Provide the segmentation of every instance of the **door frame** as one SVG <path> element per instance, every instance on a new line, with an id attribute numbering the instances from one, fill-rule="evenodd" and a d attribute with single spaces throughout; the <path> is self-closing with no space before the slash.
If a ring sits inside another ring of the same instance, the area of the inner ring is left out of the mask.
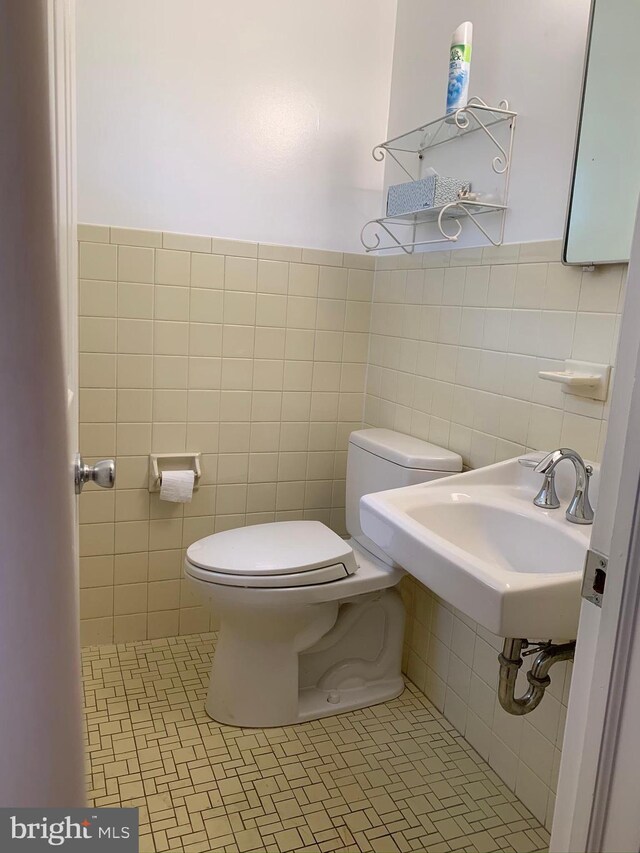
<path id="1" fill-rule="evenodd" d="M 627 281 L 607 437 L 602 465 L 598 505 L 590 547 L 608 556 L 606 589 L 601 610 L 585 600 L 582 605 L 550 850 L 592 853 L 640 849 L 640 816 L 637 809 L 637 785 L 629 784 L 640 763 L 640 740 L 629 726 L 640 686 L 640 511 L 640 383 L 640 327 L 636 321 L 640 313 L 640 222 L 637 218 Z M 635 808 L 628 808 L 629 797 L 636 797 Z"/>
<path id="2" fill-rule="evenodd" d="M 50 112 L 54 190 L 53 200 L 56 225 L 56 245 L 59 280 L 62 327 L 68 395 L 68 446 L 70 465 L 79 446 L 78 423 L 78 289 L 77 208 L 75 45 L 75 0 L 47 0 L 48 21 Z"/>

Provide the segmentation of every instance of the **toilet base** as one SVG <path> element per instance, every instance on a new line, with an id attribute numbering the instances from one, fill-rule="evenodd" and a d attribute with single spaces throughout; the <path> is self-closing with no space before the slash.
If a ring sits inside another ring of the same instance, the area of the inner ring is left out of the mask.
<path id="1" fill-rule="evenodd" d="M 282 608 L 263 606 L 249 610 L 245 607 L 224 607 L 205 710 L 212 719 L 228 725 L 255 728 L 287 726 L 385 702 L 400 695 L 404 688 L 401 665 L 404 625 L 404 608 L 401 597 L 394 587 L 342 600 Z"/>
<path id="2" fill-rule="evenodd" d="M 400 675 L 394 678 L 382 679 L 377 682 L 360 687 L 346 688 L 338 691 L 329 698 L 327 692 L 312 687 L 304 689 L 299 692 L 299 710 L 297 722 L 303 722 L 343 713 L 383 703 L 396 698 L 405 690 L 404 678 Z"/>
<path id="3" fill-rule="evenodd" d="M 216 704 L 205 703 L 205 710 L 208 716 L 215 721 L 230 726 L 239 726 L 243 728 L 265 728 L 295 724 L 340 714 L 355 710 L 380 704 L 396 698 L 402 694 L 405 688 L 404 679 L 400 676 L 364 686 L 343 689 L 338 692 L 337 702 L 334 698 L 335 694 L 329 696 L 328 692 L 312 687 L 299 691 L 298 698 L 298 712 L 295 719 L 269 724 L 259 722 L 239 724 L 220 711 Z"/>

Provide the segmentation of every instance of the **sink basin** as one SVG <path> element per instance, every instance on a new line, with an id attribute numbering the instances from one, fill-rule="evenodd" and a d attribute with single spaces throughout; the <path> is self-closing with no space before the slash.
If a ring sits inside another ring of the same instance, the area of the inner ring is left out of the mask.
<path id="1" fill-rule="evenodd" d="M 576 484 L 573 467 L 566 462 L 556 468 L 556 485 L 562 508 L 548 511 L 531 503 L 542 482 L 542 476 L 512 460 L 428 483 L 369 495 L 361 499 L 361 523 L 364 533 L 416 579 L 491 632 L 500 636 L 533 639 L 572 639 L 576 636 L 580 603 L 580 590 L 585 554 L 590 542 L 591 526 L 569 523 L 563 514 Z M 590 486 L 591 502 L 596 505 L 598 470 L 596 465 Z"/>

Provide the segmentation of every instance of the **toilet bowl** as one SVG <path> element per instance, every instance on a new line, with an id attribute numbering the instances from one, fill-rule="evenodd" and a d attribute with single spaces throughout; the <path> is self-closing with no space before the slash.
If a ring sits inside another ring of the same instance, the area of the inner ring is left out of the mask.
<path id="1" fill-rule="evenodd" d="M 207 597 L 221 620 L 205 709 L 212 718 L 226 724 L 247 727 L 283 726 L 380 703 L 401 694 L 403 687 L 401 668 L 405 609 L 396 587 L 404 573 L 392 560 L 362 533 L 359 524 L 359 499 L 366 493 L 432 480 L 462 469 L 459 455 L 387 429 L 358 430 L 350 435 L 347 470 L 347 541 L 318 521 L 286 521 L 229 530 L 198 540 L 187 549 L 184 575 Z"/>

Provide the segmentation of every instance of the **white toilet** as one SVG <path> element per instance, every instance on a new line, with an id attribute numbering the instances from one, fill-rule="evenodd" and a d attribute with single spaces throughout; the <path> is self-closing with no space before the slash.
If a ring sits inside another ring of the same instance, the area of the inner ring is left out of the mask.
<path id="1" fill-rule="evenodd" d="M 221 723 L 245 727 L 268 727 L 292 724 L 386 701 L 402 693 L 401 661 L 404 625 L 404 606 L 396 588 L 404 572 L 360 531 L 359 502 L 364 494 L 434 480 L 461 470 L 461 456 L 423 441 L 384 428 L 353 431 L 349 440 L 346 488 L 346 522 L 351 538 L 345 540 L 317 521 L 286 521 L 235 529 L 209 536 L 192 544 L 187 551 L 184 574 L 210 599 L 221 621 L 206 705 L 207 714 Z"/>

